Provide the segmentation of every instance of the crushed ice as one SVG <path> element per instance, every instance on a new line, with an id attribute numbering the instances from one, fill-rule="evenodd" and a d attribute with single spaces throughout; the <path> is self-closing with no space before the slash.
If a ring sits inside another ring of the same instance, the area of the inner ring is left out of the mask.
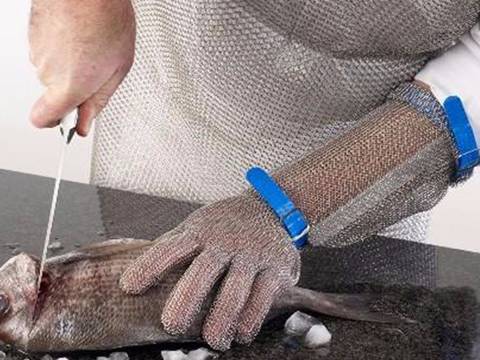
<path id="1" fill-rule="evenodd" d="M 21 247 L 20 243 L 7 243 L 3 246 L 10 250 L 11 255 L 14 256 L 15 256 L 21 253 Z"/>
<path id="2" fill-rule="evenodd" d="M 111 353 L 109 357 L 110 360 L 129 360 L 129 355 L 125 352 L 113 352 L 115 353 Z"/>
<path id="3" fill-rule="evenodd" d="M 188 354 L 188 360 L 209 360 L 218 358 L 219 355 L 205 348 L 199 348 L 199 349 L 191 351 Z"/>
<path id="4" fill-rule="evenodd" d="M 20 247 L 20 244 L 18 243 L 6 243 L 5 246 L 6 247 L 10 249 L 11 250 L 18 249 L 16 248 Z"/>
<path id="5" fill-rule="evenodd" d="M 124 352 L 112 352 L 108 357 L 106 356 L 100 356 L 95 359 L 97 360 L 129 360 L 129 356 L 128 353 Z"/>
<path id="6" fill-rule="evenodd" d="M 315 348 L 327 345 L 330 343 L 332 336 L 326 327 L 322 324 L 316 324 L 318 325 L 313 325 L 307 333 L 304 338 L 304 343 L 306 347 L 311 348 Z"/>
<path id="7" fill-rule="evenodd" d="M 162 351 L 161 353 L 163 360 L 210 360 L 218 358 L 218 354 L 211 351 L 205 348 L 200 348 L 186 353 L 181 350 L 171 351 Z"/>
<path id="8" fill-rule="evenodd" d="M 161 352 L 162 358 L 164 360 L 187 360 L 188 358 L 187 354 L 180 350 L 176 350 L 178 351 L 163 351 Z"/>
<path id="9" fill-rule="evenodd" d="M 108 357 L 104 356 L 100 356 L 95 359 L 98 360 L 129 360 L 129 355 L 125 352 L 113 352 L 115 353 L 111 353 Z M 41 360 L 54 360 L 52 356 L 47 354 L 42 357 Z M 56 360 L 70 360 L 66 357 L 60 357 L 62 358 L 57 358 Z M 0 360 L 2 360 L 1 358 L 0 356 Z"/>
<path id="10" fill-rule="evenodd" d="M 317 324 L 322 323 L 317 319 L 307 314 L 297 311 L 289 317 L 285 323 L 285 330 L 287 334 L 292 335 L 302 336 L 306 334 L 311 327 Z"/>
<path id="11" fill-rule="evenodd" d="M 284 341 L 284 344 L 289 347 L 297 347 L 300 343 L 307 348 L 317 348 L 328 345 L 331 341 L 332 335 L 321 321 L 307 314 L 297 311 L 288 318 L 284 327 L 287 337 Z"/>
<path id="12" fill-rule="evenodd" d="M 50 243 L 48 247 L 49 250 L 54 252 L 57 251 L 62 250 L 64 248 L 62 243 L 59 241 L 55 241 L 51 243 Z"/>

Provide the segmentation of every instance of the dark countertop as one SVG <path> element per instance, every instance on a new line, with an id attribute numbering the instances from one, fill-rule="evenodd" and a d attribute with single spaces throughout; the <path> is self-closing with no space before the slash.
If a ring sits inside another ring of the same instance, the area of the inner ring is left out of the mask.
<path id="1" fill-rule="evenodd" d="M 304 254 L 304 263 L 314 265 L 305 265 L 301 285 L 324 290 L 335 288 L 337 280 L 331 280 L 341 273 L 338 283 L 346 283 L 369 282 L 386 284 L 411 283 L 415 285 L 425 285 L 433 289 L 447 287 L 472 289 L 478 301 L 480 294 L 480 254 L 378 237 L 369 242 L 379 249 L 386 249 L 369 256 L 365 262 L 375 263 L 374 272 L 351 271 L 352 258 L 358 259 L 363 250 L 362 245 L 348 249 L 316 249 Z M 81 245 L 116 237 L 130 237 L 152 239 L 176 226 L 182 219 L 199 205 L 69 182 L 62 182 L 52 239 L 59 241 L 63 247 L 57 254 L 69 251 Z M 24 251 L 36 255 L 40 255 L 45 233 L 53 186 L 53 179 L 0 170 L 0 264 L 2 264 L 17 251 Z M 425 276 L 406 277 L 403 271 L 410 268 L 427 272 L 428 281 L 424 282 Z M 477 338 L 471 359 L 480 359 L 480 338 Z M 387 256 L 390 252 L 411 254 L 409 258 L 400 260 L 400 256 L 391 257 Z M 157 356 L 143 356 L 138 358 L 160 358 L 158 347 L 155 351 Z M 423 256 L 427 256 L 432 265 L 424 266 Z M 254 358 L 237 353 L 236 358 Z M 379 358 L 388 358 L 388 349 L 374 351 L 385 351 L 385 356 Z M 357 263 L 353 269 L 361 269 Z M 441 359 L 453 359 L 453 357 L 441 357 Z"/>

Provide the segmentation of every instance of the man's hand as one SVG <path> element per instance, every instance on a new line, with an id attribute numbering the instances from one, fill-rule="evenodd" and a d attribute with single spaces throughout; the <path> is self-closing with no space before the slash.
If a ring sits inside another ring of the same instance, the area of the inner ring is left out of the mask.
<path id="1" fill-rule="evenodd" d="M 243 195 L 238 197 L 227 199 L 198 210 L 176 229 L 160 238 L 154 247 L 134 262 L 121 278 L 120 285 L 127 293 L 139 294 L 154 286 L 163 275 L 177 265 L 191 262 L 190 266 L 176 286 L 166 303 L 162 316 L 162 320 L 166 330 L 173 334 L 181 334 L 187 331 L 218 280 L 222 278 L 222 283 L 203 328 L 203 337 L 213 349 L 224 350 L 229 348 L 233 340 L 242 343 L 250 343 L 258 332 L 275 298 L 285 290 L 297 283 L 300 273 L 300 254 L 295 248 L 286 232 L 271 210 L 257 198 L 251 195 Z"/>
<path id="2" fill-rule="evenodd" d="M 29 33 L 31 61 L 37 69 L 39 78 L 46 87 L 45 94 L 35 103 L 30 117 L 34 125 L 40 128 L 56 126 L 61 118 L 79 106 L 79 119 L 77 130 L 79 135 L 86 136 L 94 118 L 105 106 L 132 66 L 134 57 L 135 35 L 135 16 L 130 0 L 32 0 L 32 6 Z"/>

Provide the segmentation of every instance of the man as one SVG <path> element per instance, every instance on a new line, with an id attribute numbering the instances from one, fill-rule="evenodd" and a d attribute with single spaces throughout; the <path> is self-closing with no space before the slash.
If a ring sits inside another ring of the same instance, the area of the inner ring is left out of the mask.
<path id="1" fill-rule="evenodd" d="M 33 0 L 30 29 L 31 57 L 47 90 L 32 110 L 32 122 L 39 127 L 55 127 L 61 117 L 79 107 L 78 133 L 86 137 L 94 117 L 98 119 L 92 182 L 102 185 L 205 204 L 175 229 L 159 238 L 152 250 L 136 261 L 119 281 L 124 290 L 135 295 L 144 292 L 164 274 L 179 263 L 191 263 L 168 300 L 162 320 L 169 333 L 185 333 L 216 281 L 222 279 L 217 297 L 204 324 L 203 337 L 214 349 L 227 350 L 233 341 L 247 344 L 254 339 L 275 297 L 298 282 L 301 263 L 299 249 L 310 229 L 310 245 L 341 246 L 357 242 L 382 231 L 392 237 L 419 240 L 425 236 L 424 213 L 395 224 L 406 217 L 429 210 L 442 198 L 450 184 L 468 176 L 478 157 L 464 164 L 465 156 L 477 153 L 476 148 L 461 146 L 435 90 L 432 95 L 427 86 L 438 84 L 438 71 L 428 72 L 416 82 L 397 87 L 412 78 L 435 53 L 447 47 L 474 26 L 480 11 L 480 3 L 472 0 L 465 3 L 404 0 L 393 4 L 382 1 L 290 2 L 235 0 L 230 1 L 104 0 Z M 241 174 L 255 165 L 272 171 L 273 180 L 260 169 L 249 171 L 250 191 Z M 133 62 L 135 53 L 137 59 L 128 77 L 123 81 Z M 274 205 L 280 196 L 283 207 Z M 455 95 L 456 87 L 445 95 Z"/>

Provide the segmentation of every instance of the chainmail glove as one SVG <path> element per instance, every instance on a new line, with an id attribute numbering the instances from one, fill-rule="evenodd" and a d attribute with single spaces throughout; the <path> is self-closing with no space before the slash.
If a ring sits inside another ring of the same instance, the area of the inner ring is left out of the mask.
<path id="1" fill-rule="evenodd" d="M 275 298 L 287 288 L 294 286 L 298 281 L 300 273 L 300 255 L 291 243 L 287 233 L 270 209 L 253 193 L 248 192 L 242 195 L 218 202 L 200 209 L 193 213 L 176 229 L 162 236 L 151 249 L 137 260 L 123 275 L 120 282 L 122 289 L 131 294 L 140 294 L 156 283 L 163 275 L 175 266 L 191 262 L 190 266 L 176 286 L 166 303 L 163 313 L 162 320 L 166 330 L 173 334 L 185 333 L 204 304 L 205 299 L 220 278 L 222 280 L 218 294 L 204 323 L 203 336 L 211 347 L 218 350 L 227 350 L 235 338 L 237 342 L 246 343 L 251 342 L 259 330 Z"/>
<path id="2" fill-rule="evenodd" d="M 362 240 L 409 215 L 430 209 L 443 197 L 452 181 L 457 156 L 445 120 L 443 109 L 430 92 L 412 83 L 395 90 L 385 104 L 368 114 L 357 127 L 309 154 L 275 171 L 272 175 L 306 217 L 312 227 L 311 245 L 343 246 Z M 151 250 L 135 261 L 122 277 L 120 285 L 128 293 L 139 294 L 151 287 L 168 271 L 178 264 L 192 263 L 170 296 L 163 313 L 163 322 L 167 331 L 175 334 L 185 333 L 200 310 L 206 297 L 218 280 L 224 276 L 218 295 L 205 322 L 203 332 L 204 339 L 215 349 L 226 350 L 234 339 L 240 343 L 248 343 L 257 334 L 274 298 L 286 288 L 297 283 L 300 271 L 300 256 L 271 210 L 250 191 L 240 196 L 221 201 L 198 210 L 175 230 L 163 236 Z"/>
<path id="3" fill-rule="evenodd" d="M 289 195 L 298 208 L 302 210 L 312 227 L 309 243 L 316 245 L 340 247 L 364 240 L 407 217 L 433 208 L 444 196 L 450 185 L 464 179 L 455 179 L 456 161 L 459 155 L 452 140 L 443 108 L 431 92 L 415 83 L 407 83 L 392 92 L 385 103 L 365 116 L 355 128 L 310 154 L 279 169 L 273 175 L 281 186 Z"/>

